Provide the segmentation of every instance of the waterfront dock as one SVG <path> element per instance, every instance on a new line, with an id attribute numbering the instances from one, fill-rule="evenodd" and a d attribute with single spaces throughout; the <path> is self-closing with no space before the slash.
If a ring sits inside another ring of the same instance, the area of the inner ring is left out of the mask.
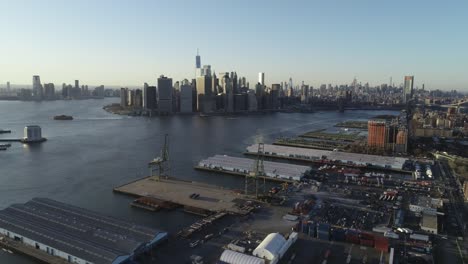
<path id="1" fill-rule="evenodd" d="M 224 189 L 220 187 L 197 182 L 187 181 L 172 178 L 166 179 L 159 179 L 156 177 L 147 177 L 122 185 L 113 189 L 114 192 L 128 195 L 139 198 L 144 197 L 149 197 L 179 205 L 184 207 L 187 212 L 204 214 L 201 212 L 217 212 L 224 211 L 236 214 L 245 214 L 249 212 L 249 208 L 243 206 L 244 201 L 243 196 L 232 191 L 233 190 Z M 191 197 L 194 193 L 200 195 L 195 199 Z"/>

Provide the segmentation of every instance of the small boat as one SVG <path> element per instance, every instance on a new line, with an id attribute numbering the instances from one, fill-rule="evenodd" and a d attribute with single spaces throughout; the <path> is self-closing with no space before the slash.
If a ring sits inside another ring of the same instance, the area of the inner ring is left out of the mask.
<path id="1" fill-rule="evenodd" d="M 73 117 L 72 116 L 64 115 L 57 115 L 59 116 L 54 116 L 54 120 L 73 120 Z"/>

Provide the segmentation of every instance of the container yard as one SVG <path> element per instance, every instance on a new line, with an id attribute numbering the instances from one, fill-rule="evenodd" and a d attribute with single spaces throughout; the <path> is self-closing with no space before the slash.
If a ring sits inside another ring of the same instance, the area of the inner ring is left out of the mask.
<path id="1" fill-rule="evenodd" d="M 264 144 L 264 156 L 285 159 L 306 161 L 323 164 L 335 164 L 344 166 L 355 167 L 391 170 L 402 172 L 406 172 L 403 167 L 407 159 L 399 157 L 381 156 L 333 151 L 322 150 L 283 146 Z M 253 155 L 258 155 L 258 144 L 253 144 L 255 145 L 248 146 L 246 150 L 246 154 Z"/>
<path id="2" fill-rule="evenodd" d="M 251 159 L 234 157 L 223 155 L 217 155 L 201 161 L 199 163 L 195 168 L 203 170 L 216 171 L 237 175 L 241 175 L 245 176 L 253 171 L 254 163 L 255 161 Z M 270 180 L 283 181 L 299 181 L 310 171 L 311 167 L 284 163 L 264 161 L 264 166 L 265 176 L 263 178 Z"/>
<path id="3" fill-rule="evenodd" d="M 155 177 L 147 177 L 142 179 L 114 188 L 114 192 L 125 194 L 137 197 L 151 197 L 150 201 L 145 201 L 139 200 L 138 204 L 143 204 L 157 209 L 163 202 L 183 206 L 185 210 L 190 213 L 195 213 L 203 215 L 212 212 L 217 212 L 224 211 L 237 214 L 245 214 L 249 212 L 251 208 L 243 204 L 244 200 L 237 194 L 230 190 L 211 185 L 175 179 L 159 179 Z"/>

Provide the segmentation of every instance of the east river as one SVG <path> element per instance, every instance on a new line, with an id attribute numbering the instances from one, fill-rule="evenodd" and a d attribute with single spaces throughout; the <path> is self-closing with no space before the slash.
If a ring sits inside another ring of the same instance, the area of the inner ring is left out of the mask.
<path id="1" fill-rule="evenodd" d="M 343 113 L 328 111 L 309 113 L 281 113 L 226 117 L 221 116 L 207 117 L 177 115 L 153 118 L 120 116 L 107 113 L 102 106 L 118 101 L 117 97 L 101 100 L 61 101 L 36 102 L 0 101 L 0 129 L 12 130 L 12 134 L 0 134 L 0 138 L 23 138 L 23 128 L 27 125 L 41 125 L 43 136 L 49 140 L 39 145 L 25 145 L 15 142 L 7 151 L 0 151 L 0 210 L 14 203 L 23 203 L 34 197 L 47 197 L 103 213 L 107 215 L 173 232 L 192 223 L 197 217 L 178 211 L 152 213 L 132 208 L 128 205 L 132 199 L 112 192 L 113 187 L 148 175 L 148 162 L 159 154 L 166 133 L 170 135 L 170 158 L 171 174 L 176 177 L 240 189 L 243 185 L 243 179 L 234 176 L 196 171 L 193 168 L 200 160 L 216 154 L 240 156 L 248 145 L 259 142 L 270 143 L 280 136 L 294 136 L 312 130 L 332 127 L 335 123 L 346 120 L 364 120 L 379 114 L 396 114 L 391 111 L 350 111 Z M 0 263 L 22 264 L 35 262 L 27 258 L 0 250 Z M 53 116 L 62 114 L 74 116 L 74 121 L 54 121 Z"/>

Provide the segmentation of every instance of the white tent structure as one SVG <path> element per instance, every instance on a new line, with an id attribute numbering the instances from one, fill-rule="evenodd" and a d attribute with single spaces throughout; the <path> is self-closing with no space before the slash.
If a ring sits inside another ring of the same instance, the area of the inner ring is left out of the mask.
<path id="1" fill-rule="evenodd" d="M 265 264 L 265 260 L 260 258 L 248 255 L 230 250 L 224 250 L 220 258 L 220 261 L 231 264 Z"/>
<path id="2" fill-rule="evenodd" d="M 280 253 L 282 248 L 286 243 L 286 241 L 284 237 L 278 233 L 271 233 L 261 242 L 253 252 L 253 255 L 267 260 L 271 263 L 276 263 L 281 258 L 281 254 Z"/>

